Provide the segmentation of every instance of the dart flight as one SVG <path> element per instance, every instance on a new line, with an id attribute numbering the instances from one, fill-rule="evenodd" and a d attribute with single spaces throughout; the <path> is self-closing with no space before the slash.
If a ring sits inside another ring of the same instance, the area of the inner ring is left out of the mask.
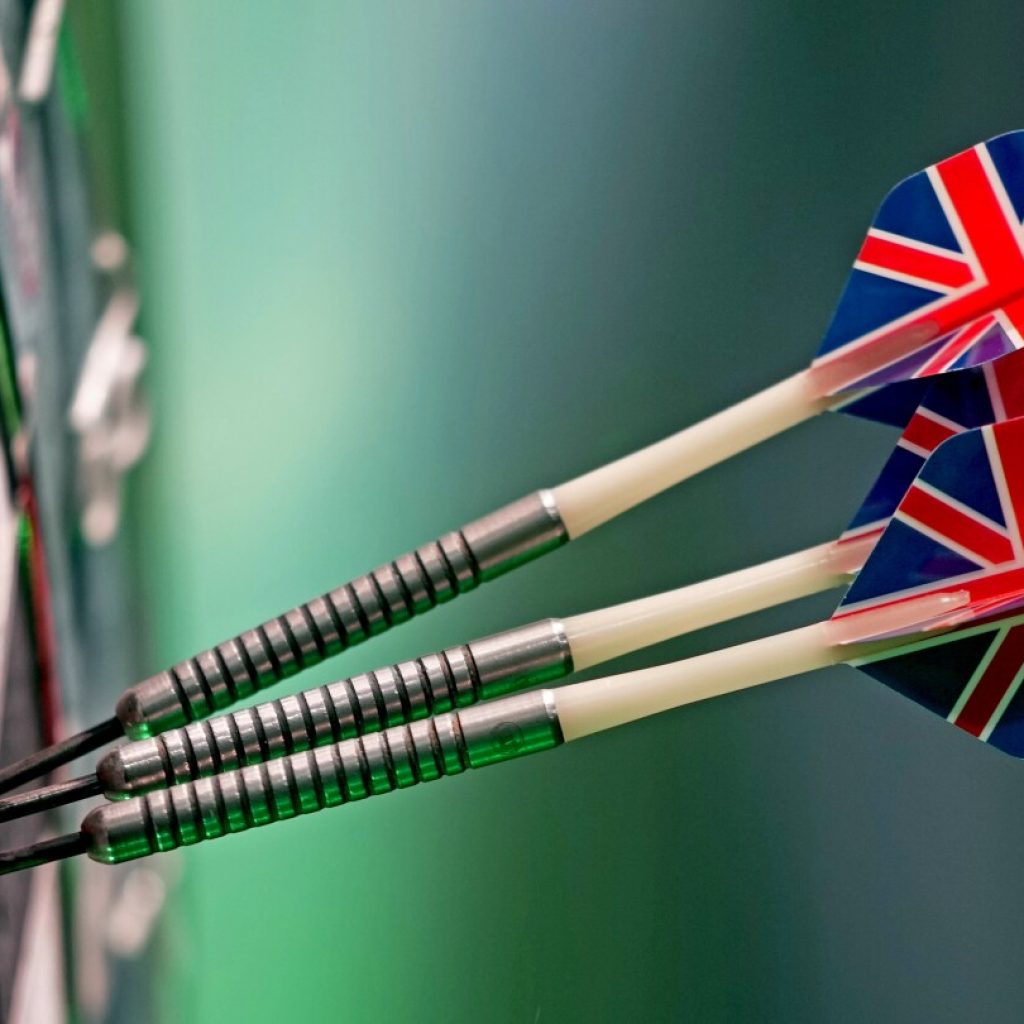
<path id="1" fill-rule="evenodd" d="M 0 792 L 8 791 L 120 736 L 143 737 L 188 724 L 452 598 L 580 536 L 685 479 L 825 410 L 838 409 L 903 427 L 920 402 L 929 377 L 991 363 L 1021 347 L 1024 271 L 1021 218 L 1024 207 L 1024 131 L 998 136 L 929 167 L 898 184 L 884 200 L 861 247 L 820 350 L 810 367 L 754 396 L 679 433 L 550 490 L 539 491 L 139 683 L 124 694 L 113 717 L 0 771 Z"/>

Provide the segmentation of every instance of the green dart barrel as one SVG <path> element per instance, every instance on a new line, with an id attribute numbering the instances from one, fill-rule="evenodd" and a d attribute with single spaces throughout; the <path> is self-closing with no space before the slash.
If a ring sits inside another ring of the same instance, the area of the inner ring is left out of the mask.
<path id="1" fill-rule="evenodd" d="M 543 690 L 509 697 L 364 736 L 95 808 L 83 820 L 82 833 L 89 856 L 100 862 L 114 864 L 197 843 L 407 787 L 557 746 L 563 741 L 551 691 Z"/>
<path id="2" fill-rule="evenodd" d="M 111 798 L 123 798 L 152 789 L 188 782 L 418 720 L 562 678 L 574 669 L 565 628 L 559 620 L 548 619 L 241 710 L 212 717 L 113 749 L 98 763 L 97 776 L 104 792 Z"/>

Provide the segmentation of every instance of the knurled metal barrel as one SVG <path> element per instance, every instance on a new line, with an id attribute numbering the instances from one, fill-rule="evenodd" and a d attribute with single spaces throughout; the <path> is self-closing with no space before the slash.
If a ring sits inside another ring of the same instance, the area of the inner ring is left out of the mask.
<path id="1" fill-rule="evenodd" d="M 129 738 L 148 736 L 201 719 L 277 682 L 472 589 L 566 542 L 568 536 L 550 491 L 536 492 L 337 588 L 128 688 L 118 703 L 116 713 Z"/>
<path id="2" fill-rule="evenodd" d="M 549 619 L 245 709 L 209 718 L 113 749 L 100 760 L 96 773 L 108 796 L 115 798 L 194 780 L 417 720 L 566 676 L 572 671 L 572 653 L 561 621 Z"/>
<path id="3" fill-rule="evenodd" d="M 554 747 L 563 741 L 551 690 L 543 690 L 515 695 L 286 757 L 97 807 L 84 818 L 82 829 L 92 859 L 112 864 L 166 851 L 346 803 Z"/>

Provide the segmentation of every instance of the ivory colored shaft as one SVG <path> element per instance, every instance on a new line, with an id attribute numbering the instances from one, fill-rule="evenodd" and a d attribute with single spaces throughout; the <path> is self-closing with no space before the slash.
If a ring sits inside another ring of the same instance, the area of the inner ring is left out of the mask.
<path id="1" fill-rule="evenodd" d="M 803 371 L 735 405 L 665 439 L 574 479 L 554 489 L 556 503 L 570 538 L 574 539 L 672 486 L 829 408 L 835 399 L 822 397 L 810 372 Z"/>
<path id="2" fill-rule="evenodd" d="M 874 543 L 873 539 L 840 544 L 831 542 L 742 570 L 657 595 L 563 619 L 576 670 L 582 670 L 667 639 L 842 585 L 862 567 Z"/>
<path id="3" fill-rule="evenodd" d="M 970 600 L 966 591 L 925 595 L 889 606 L 820 623 L 661 666 L 570 685 L 551 691 L 565 741 L 570 741 L 676 707 L 843 662 L 867 658 L 893 648 L 908 645 L 929 630 L 948 628 L 955 612 Z"/>
<path id="4" fill-rule="evenodd" d="M 831 643 L 825 622 L 670 664 L 587 682 L 572 684 L 553 691 L 559 720 L 567 742 L 679 706 L 799 674 L 844 660 L 842 652 Z"/>

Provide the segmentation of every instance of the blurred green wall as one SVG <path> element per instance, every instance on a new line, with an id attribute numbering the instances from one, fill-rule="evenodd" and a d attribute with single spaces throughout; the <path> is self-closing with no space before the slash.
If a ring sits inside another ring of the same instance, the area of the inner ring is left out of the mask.
<path id="1" fill-rule="evenodd" d="M 754 2 L 216 2 L 122 3 L 129 172 L 159 432 L 142 479 L 142 567 L 154 637 L 148 668 L 156 669 L 535 487 L 554 483 L 677 428 L 797 369 L 810 358 L 875 202 L 895 179 L 979 139 L 1023 124 L 1019 4 Z M 548 755 L 197 848 L 180 857 L 185 877 L 164 938 L 164 1021 L 333 1021 L 1019 1021 L 1022 996 L 1020 767 L 941 726 L 850 670 L 837 670 L 673 713 Z M 306 686 L 549 614 L 566 614 L 680 584 L 829 538 L 842 527 L 889 439 L 882 429 L 836 418 L 807 427 L 723 466 L 544 561 L 301 678 Z M 663 646 L 629 666 L 674 658 L 827 614 L 828 598 Z"/>

